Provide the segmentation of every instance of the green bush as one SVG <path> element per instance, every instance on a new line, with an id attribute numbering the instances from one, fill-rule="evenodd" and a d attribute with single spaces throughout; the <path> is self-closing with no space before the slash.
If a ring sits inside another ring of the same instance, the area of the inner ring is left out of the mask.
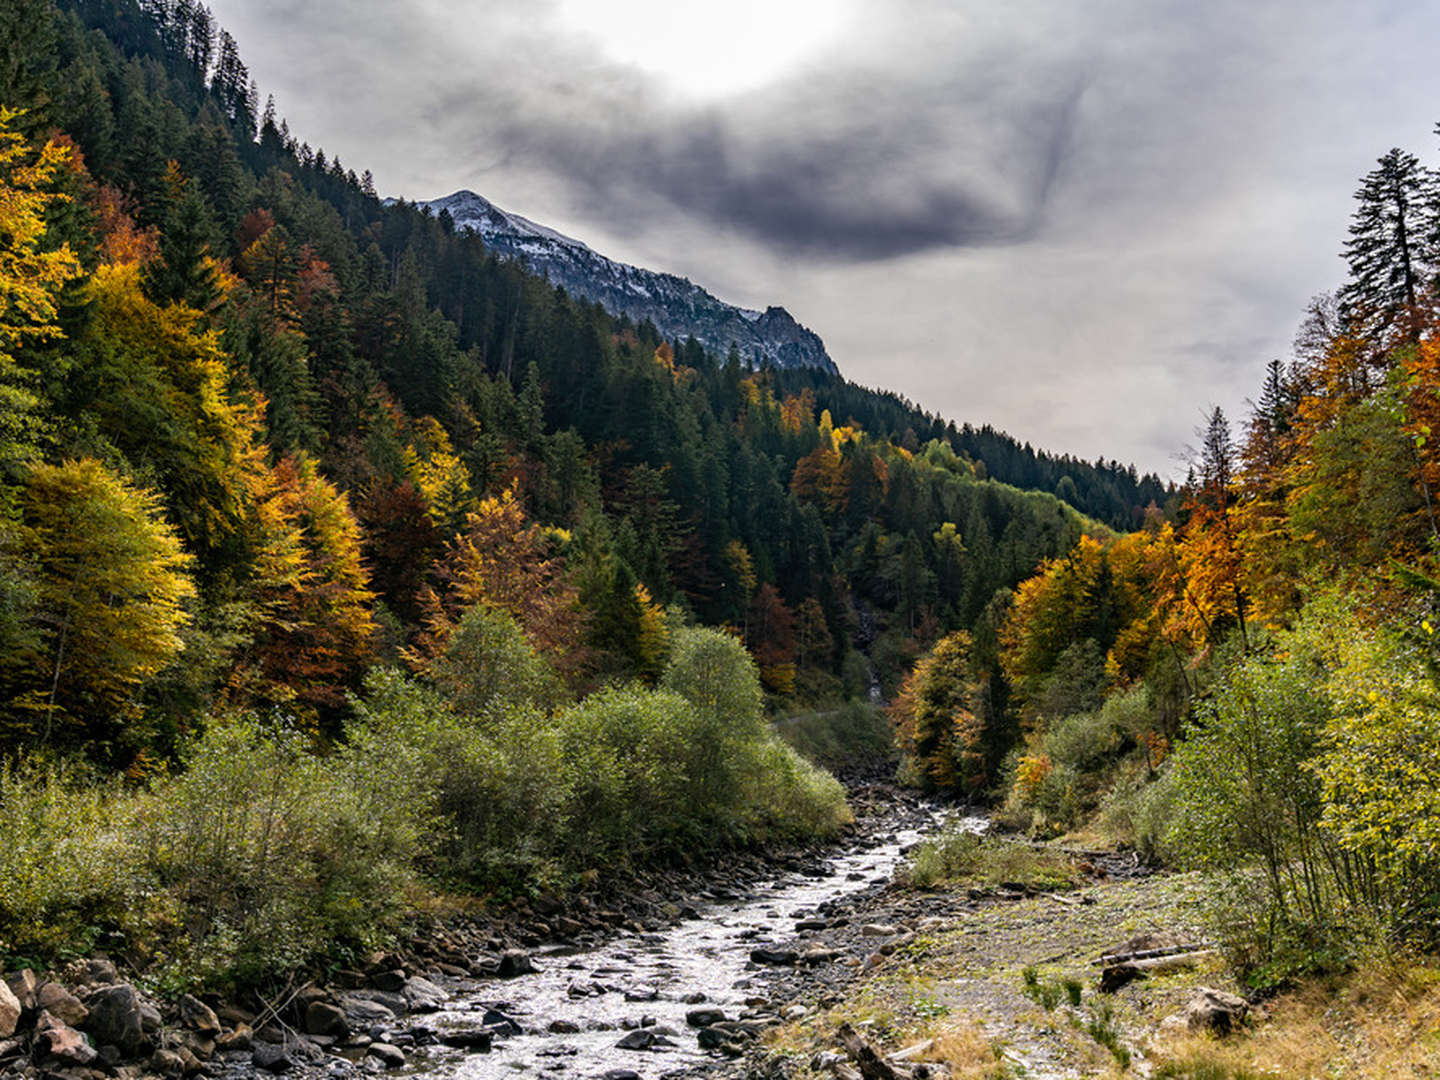
<path id="1" fill-rule="evenodd" d="M 241 720 L 214 726 L 190 749 L 183 774 L 157 785 L 139 832 L 159 882 L 183 905 L 184 935 L 174 966 L 196 980 L 246 980 L 297 967 L 339 944 L 367 946 L 383 942 L 409 909 L 416 862 L 430 833 L 426 799 L 412 788 L 413 774 L 404 761 L 373 752 L 373 745 L 344 748 L 327 759 L 310 752 L 303 737 L 282 724 Z"/>
<path id="2" fill-rule="evenodd" d="M 1072 887 L 1078 880 L 1073 862 L 1062 854 L 1039 849 L 1023 843 L 983 836 L 958 825 L 949 825 L 939 835 L 921 842 L 903 873 L 903 881 L 912 888 L 928 888 L 943 882 L 952 881 L 980 886 L 1015 885 L 1045 889 Z"/>
<path id="3" fill-rule="evenodd" d="M 139 797 L 125 793 L 116 783 L 97 784 L 88 776 L 63 766 L 24 764 L 0 766 L 0 952 L 49 954 L 63 947 L 84 948 L 101 924 L 115 926 L 126 922 L 132 904 L 149 884 L 133 839 L 133 822 L 143 803 Z"/>

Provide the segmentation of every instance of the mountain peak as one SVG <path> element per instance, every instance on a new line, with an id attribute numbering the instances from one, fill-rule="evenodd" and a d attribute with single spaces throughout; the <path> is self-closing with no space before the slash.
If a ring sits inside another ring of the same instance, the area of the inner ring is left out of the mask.
<path id="1" fill-rule="evenodd" d="M 521 261 L 570 293 L 638 322 L 648 318 L 667 339 L 682 340 L 692 336 L 711 352 L 724 357 L 733 342 L 750 367 L 771 363 L 781 367 L 816 367 L 833 373 L 838 372 L 818 335 L 799 324 L 784 307 L 770 305 L 763 312 L 727 304 L 687 279 L 620 263 L 598 254 L 582 242 L 499 207 L 474 191 L 463 189 L 441 198 L 415 204 L 435 212 L 447 211 L 458 230 L 475 232 L 498 257 Z"/>

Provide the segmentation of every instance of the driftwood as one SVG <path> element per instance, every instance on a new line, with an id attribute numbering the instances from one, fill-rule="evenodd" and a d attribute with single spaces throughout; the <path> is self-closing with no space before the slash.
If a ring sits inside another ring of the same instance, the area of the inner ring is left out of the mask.
<path id="1" fill-rule="evenodd" d="M 910 1075 L 907 1071 L 902 1073 L 885 1061 L 873 1047 L 863 1039 L 848 1022 L 841 1025 L 837 1033 L 842 1045 L 858 1067 L 864 1080 L 906 1080 Z"/>
<path id="2" fill-rule="evenodd" d="M 1163 957 L 1200 952 L 1214 952 L 1214 944 L 1201 942 L 1168 947 L 1139 950 L 1122 953 L 1103 953 L 1097 960 L 1092 962 L 1092 966 L 1106 967 Z"/>

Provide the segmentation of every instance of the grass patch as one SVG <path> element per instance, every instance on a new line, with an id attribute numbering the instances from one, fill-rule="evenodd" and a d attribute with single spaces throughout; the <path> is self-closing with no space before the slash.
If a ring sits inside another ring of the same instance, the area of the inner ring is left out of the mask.
<path id="1" fill-rule="evenodd" d="M 1168 1080 L 1257 1080 L 1284 1077 L 1290 1080 L 1435 1076 L 1440 1070 L 1440 971 L 1408 959 L 1389 963 L 1380 960 L 1366 970 L 1347 977 L 1312 979 L 1270 1001 L 1265 1020 L 1220 1042 L 1205 1034 L 1180 1033 L 1163 1041 L 1150 1052 L 1157 1078 Z"/>
<path id="2" fill-rule="evenodd" d="M 1073 861 L 1062 854 L 1011 841 L 982 836 L 953 824 L 920 845 L 900 879 L 911 888 L 924 889 L 947 883 L 985 887 L 1008 886 L 1039 890 L 1070 889 L 1079 883 L 1079 874 Z"/>

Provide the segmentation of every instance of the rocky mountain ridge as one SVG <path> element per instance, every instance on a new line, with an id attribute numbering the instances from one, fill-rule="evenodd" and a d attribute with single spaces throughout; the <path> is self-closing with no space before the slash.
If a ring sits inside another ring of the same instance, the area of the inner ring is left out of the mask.
<path id="1" fill-rule="evenodd" d="M 666 338 L 682 341 L 692 335 L 711 352 L 724 357 L 733 343 L 747 366 L 808 367 L 839 373 L 819 336 L 796 321 L 783 307 L 771 306 L 761 311 L 729 305 L 686 278 L 636 267 L 607 258 L 581 242 L 498 207 L 476 193 L 464 189 L 445 197 L 415 204 L 436 214 L 447 213 L 457 229 L 474 232 L 500 257 L 520 261 L 571 293 L 636 322 L 649 319 Z"/>

